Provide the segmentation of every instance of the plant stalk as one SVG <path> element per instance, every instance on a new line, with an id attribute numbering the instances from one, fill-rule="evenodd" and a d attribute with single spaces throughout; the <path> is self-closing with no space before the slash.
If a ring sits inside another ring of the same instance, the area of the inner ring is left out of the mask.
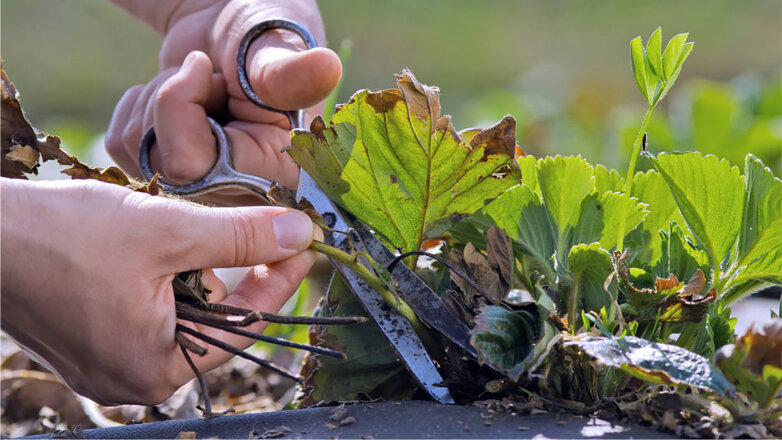
<path id="1" fill-rule="evenodd" d="M 629 196 L 631 195 L 633 179 L 635 171 L 637 160 L 641 153 L 642 141 L 652 114 L 657 104 L 653 104 L 648 107 L 641 125 L 635 139 L 626 177 L 624 192 Z M 620 252 L 623 251 L 623 242 L 625 234 L 627 209 L 626 203 L 622 203 L 622 214 L 619 221 L 617 248 Z"/>
<path id="2" fill-rule="evenodd" d="M 427 339 L 428 332 L 418 317 L 409 305 L 397 297 L 390 291 L 388 286 L 378 277 L 373 274 L 368 268 L 359 262 L 357 256 L 349 254 L 341 250 L 318 241 L 313 240 L 309 248 L 324 255 L 345 266 L 362 279 L 380 295 L 385 301 L 391 305 L 395 305 L 400 313 L 410 321 L 419 336 L 423 339 Z"/>
<path id="3" fill-rule="evenodd" d="M 309 248 L 330 258 L 347 267 L 371 286 L 375 291 L 380 292 L 388 289 L 385 283 L 376 276 L 365 266 L 358 261 L 357 257 L 334 247 L 318 241 L 313 240 Z"/>

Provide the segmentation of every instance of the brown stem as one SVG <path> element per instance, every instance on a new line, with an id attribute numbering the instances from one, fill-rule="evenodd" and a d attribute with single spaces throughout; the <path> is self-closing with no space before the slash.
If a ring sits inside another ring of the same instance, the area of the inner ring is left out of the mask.
<path id="1" fill-rule="evenodd" d="M 228 326 L 211 324 L 204 324 L 211 327 L 231 333 L 255 339 L 260 341 L 287 347 L 304 350 L 315 353 L 343 359 L 347 357 L 345 354 L 339 351 L 294 342 L 279 338 L 272 337 L 238 328 Z"/>
<path id="2" fill-rule="evenodd" d="M 202 412 L 202 416 L 208 418 L 220 416 L 234 412 L 234 410 L 230 408 L 224 411 L 217 413 L 212 412 L 211 402 L 205 380 L 203 376 L 193 362 L 185 346 L 181 344 L 179 345 L 188 364 L 194 372 L 199 383 L 204 404 L 204 408 L 197 404 L 196 408 Z"/>
<path id="3" fill-rule="evenodd" d="M 244 327 L 259 321 L 286 324 L 321 325 L 347 325 L 366 322 L 367 317 L 318 317 L 296 316 L 283 316 L 221 304 L 207 303 L 195 303 L 191 304 L 176 302 L 177 313 L 188 317 L 197 317 L 204 321 L 220 325 L 240 327 Z M 225 315 L 230 316 L 216 316 L 215 313 Z"/>
<path id="4" fill-rule="evenodd" d="M 186 337 L 183 333 L 179 331 L 175 331 L 175 339 L 178 344 L 182 347 L 200 356 L 203 356 L 207 354 L 207 349 Z"/>
<path id="5" fill-rule="evenodd" d="M 302 382 L 302 378 L 295 375 L 286 369 L 282 367 L 252 355 L 219 340 L 177 323 L 176 329 L 183 332 L 191 335 L 209 344 L 217 347 L 225 351 L 240 357 L 250 360 L 258 365 L 276 372 L 283 376 L 291 379 L 301 384 Z"/>

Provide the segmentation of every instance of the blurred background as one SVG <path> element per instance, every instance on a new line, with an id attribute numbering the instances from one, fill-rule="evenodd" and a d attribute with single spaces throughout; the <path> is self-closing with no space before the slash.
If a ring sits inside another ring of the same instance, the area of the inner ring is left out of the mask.
<path id="1" fill-rule="evenodd" d="M 590 161 L 623 170 L 646 107 L 630 72 L 629 41 L 640 33 L 645 40 L 658 25 L 663 27 L 663 43 L 679 32 L 689 32 L 695 47 L 672 91 L 655 111 L 649 130 L 650 151 L 697 150 L 725 157 L 741 167 L 745 154 L 751 151 L 782 176 L 782 0 L 696 2 L 675 0 L 641 1 L 510 1 L 419 0 L 373 1 L 326 0 L 319 2 L 331 48 L 349 53 L 337 102 L 346 102 L 355 90 L 395 87 L 393 75 L 409 67 L 423 83 L 440 87 L 443 113 L 452 114 L 457 129 L 490 125 L 509 113 L 516 117 L 518 143 L 531 154 L 580 154 Z M 41 130 L 61 137 L 65 149 L 93 165 L 110 166 L 102 139 L 117 101 L 128 87 L 149 81 L 156 73 L 160 36 L 107 2 L 91 0 L 2 0 L 0 7 L 0 49 L 6 71 L 21 93 L 21 102 L 31 122 Z M 18 352 L 4 338 L 2 368 L 3 435 L 17 436 L 81 424 L 85 427 L 194 416 L 195 387 L 186 388 L 164 406 L 103 408 L 77 397 Z M 217 409 L 232 406 L 240 411 L 277 410 L 291 399 L 291 384 L 240 361 L 233 362 L 207 376 Z M 733 311 L 740 319 L 735 331 L 742 333 L 755 317 L 765 318 L 780 301 L 766 298 L 754 309 L 737 304 Z M 306 329 L 271 327 L 268 332 L 303 342 L 307 339 Z M 313 306 L 302 293 L 289 302 L 287 313 L 307 314 Z M 264 354 L 287 366 L 299 362 L 288 350 Z M 313 281 L 304 284 L 300 292 L 319 290 Z"/>
<path id="2" fill-rule="evenodd" d="M 621 1 L 503 1 L 480 2 L 449 0 L 374 2 L 330 0 L 319 2 L 331 48 L 338 50 L 345 40 L 352 41 L 352 52 L 347 62 L 338 102 L 345 102 L 356 89 L 394 87 L 393 74 L 409 67 L 422 82 L 441 87 L 443 111 L 452 115 L 457 129 L 490 125 L 509 112 L 517 118 L 519 144 L 530 154 L 583 154 L 590 162 L 623 168 L 643 112 L 643 100 L 633 81 L 629 59 L 629 41 L 639 33 L 645 39 L 660 24 L 664 42 L 677 33 L 688 32 L 695 46 L 679 80 L 653 117 L 649 133 L 650 150 L 696 150 L 718 154 L 740 166 L 747 151 L 758 155 L 780 175 L 782 167 L 782 4 L 779 0 L 687 2 L 672 0 L 649 2 Z M 2 52 L 5 68 L 22 93 L 22 102 L 33 124 L 63 138 L 66 148 L 79 155 L 106 129 L 114 106 L 127 87 L 149 81 L 156 73 L 160 36 L 106 2 L 90 0 L 2 0 Z"/>

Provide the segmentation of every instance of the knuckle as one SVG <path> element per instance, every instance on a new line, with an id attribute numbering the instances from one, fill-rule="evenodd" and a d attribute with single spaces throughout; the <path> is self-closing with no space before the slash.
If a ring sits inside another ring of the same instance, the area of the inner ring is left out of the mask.
<path id="1" fill-rule="evenodd" d="M 234 260 L 237 264 L 249 262 L 257 252 L 256 245 L 259 238 L 261 238 L 251 215 L 239 209 L 235 214 L 231 216 L 234 235 L 235 247 L 235 255 Z"/>
<path id="2" fill-rule="evenodd" d="M 161 165 L 161 172 L 166 178 L 175 182 L 193 182 L 199 177 L 194 169 L 182 155 L 174 151 L 166 154 Z"/>

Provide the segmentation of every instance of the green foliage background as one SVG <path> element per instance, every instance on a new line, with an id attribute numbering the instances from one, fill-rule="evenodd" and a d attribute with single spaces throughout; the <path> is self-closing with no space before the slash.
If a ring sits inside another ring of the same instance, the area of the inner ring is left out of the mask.
<path id="1" fill-rule="evenodd" d="M 345 73 L 341 102 L 359 88 L 391 88 L 393 74 L 408 66 L 423 83 L 438 85 L 443 91 L 443 110 L 453 115 L 456 127 L 486 126 L 510 112 L 519 120 L 519 144 L 535 154 L 581 154 L 591 162 L 623 167 L 644 106 L 630 74 L 628 42 L 639 30 L 650 31 L 661 25 L 668 37 L 687 30 L 697 46 L 675 88 L 652 119 L 649 146 L 653 151 L 697 149 L 727 157 L 738 166 L 748 151 L 757 154 L 780 175 L 780 152 L 782 148 L 782 91 L 779 67 L 782 63 L 782 3 L 775 0 L 744 2 L 717 0 L 705 4 L 670 0 L 657 2 L 521 1 L 503 0 L 480 5 L 464 0 L 370 2 L 323 0 L 320 4 L 331 46 L 337 49 L 344 38 L 353 39 L 353 52 Z M 116 102 L 128 87 L 148 81 L 155 75 L 160 36 L 106 2 L 90 0 L 2 0 L 2 54 L 7 71 L 22 91 L 25 110 L 41 129 L 60 134 L 67 148 L 77 153 L 97 134 L 105 130 Z M 688 108 L 702 109 L 694 118 Z"/>

